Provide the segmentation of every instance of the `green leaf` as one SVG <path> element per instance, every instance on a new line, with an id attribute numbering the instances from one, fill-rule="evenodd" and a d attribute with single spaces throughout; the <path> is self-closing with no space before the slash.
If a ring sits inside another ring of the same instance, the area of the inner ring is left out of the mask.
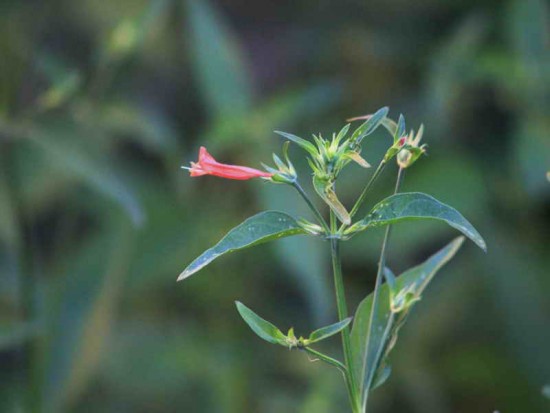
<path id="1" fill-rule="evenodd" d="M 106 59 L 105 63 L 119 60 L 129 56 L 141 47 L 146 37 L 158 21 L 159 16 L 163 14 L 170 2 L 165 0 L 152 0 L 136 16 L 123 19 L 118 23 L 108 37 L 104 45 L 103 58 Z"/>
<path id="2" fill-rule="evenodd" d="M 240 44 L 234 33 L 218 10 L 208 0 L 189 0 L 185 2 L 187 7 L 187 26 L 190 32 L 185 33 L 186 41 L 190 38 L 191 55 L 191 62 L 202 93 L 211 112 L 216 115 L 226 115 L 246 112 L 250 109 L 252 100 L 252 87 Z"/>
<path id="3" fill-rule="evenodd" d="M 373 383 L 371 387 L 371 391 L 379 387 L 385 383 L 387 381 L 391 374 L 392 369 L 391 366 L 387 365 L 382 365 L 377 372 L 374 378 Z"/>
<path id="4" fill-rule="evenodd" d="M 325 327 L 316 330 L 311 333 L 308 340 L 310 345 L 311 344 L 318 342 L 334 335 L 338 333 L 348 326 L 353 318 L 350 317 L 343 320 Z"/>
<path id="5" fill-rule="evenodd" d="M 261 338 L 273 344 L 278 344 L 284 346 L 288 346 L 286 337 L 277 327 L 259 316 L 250 309 L 240 302 L 235 301 L 237 308 L 241 316 L 253 331 Z"/>
<path id="6" fill-rule="evenodd" d="M 249 218 L 233 229 L 213 247 L 207 250 L 192 262 L 178 277 L 178 281 L 185 279 L 201 269 L 217 258 L 227 253 L 246 248 L 276 239 L 293 235 L 302 234 L 306 233 L 294 218 L 284 213 L 276 211 L 266 211 Z"/>
<path id="7" fill-rule="evenodd" d="M 295 143 L 303 149 L 307 151 L 311 156 L 317 156 L 318 154 L 317 148 L 310 142 L 304 139 L 292 134 L 280 131 L 273 131 L 277 134 Z"/>
<path id="8" fill-rule="evenodd" d="M 486 252 L 486 243 L 476 229 L 455 209 L 426 194 L 413 192 L 414 193 L 400 193 L 386 198 L 373 207 L 372 211 L 360 222 L 365 228 L 388 225 L 407 220 L 432 219 L 446 222 L 447 224 L 463 233 Z"/>
<path id="9" fill-rule="evenodd" d="M 399 294 L 399 292 L 406 292 L 413 295 L 416 299 L 410 301 L 410 305 L 406 306 L 399 312 L 391 312 L 391 301 L 395 295 L 390 293 L 390 289 L 386 282 L 381 286 L 376 311 L 371 324 L 371 316 L 374 294 L 372 293 L 363 300 L 359 305 L 355 315 L 351 336 L 352 351 L 357 362 L 354 367 L 356 376 L 360 381 L 364 398 L 368 391 L 381 384 L 389 375 L 386 359 L 397 339 L 397 333 L 406 320 L 409 313 L 439 269 L 443 267 L 456 253 L 464 241 L 464 237 L 458 237 L 423 263 L 406 271 L 396 279 L 395 291 Z"/>
<path id="10" fill-rule="evenodd" d="M 43 385 L 41 390 L 44 403 L 42 410 L 47 412 L 66 411 L 81 395 L 99 366 L 101 357 L 109 352 L 108 340 L 128 270 L 135 233 L 128 221 L 121 219 L 123 214 L 117 214 L 105 225 L 106 229 L 94 236 L 87 237 L 82 245 L 67 258 L 61 259 L 58 265 L 65 270 L 53 269 L 52 274 L 61 275 L 60 282 L 52 290 L 48 302 L 55 303 L 45 321 L 49 327 L 47 331 L 48 339 L 45 355 Z"/>
<path id="11" fill-rule="evenodd" d="M 360 126 L 355 130 L 350 139 L 351 142 L 355 144 L 360 144 L 363 139 L 370 134 L 376 130 L 386 116 L 389 110 L 388 107 L 383 107 L 376 112 L 371 116 Z"/>
<path id="12" fill-rule="evenodd" d="M 124 171 L 116 160 L 108 155 L 96 141 L 100 133 L 85 126 L 62 118 L 54 121 L 42 122 L 29 131 L 29 142 L 42 153 L 52 166 L 71 178 L 75 177 L 106 197 L 118 203 L 127 212 L 136 227 L 142 226 L 146 219 L 145 214 L 133 183 L 128 173 Z"/>
<path id="13" fill-rule="evenodd" d="M 327 204 L 336 215 L 341 222 L 347 225 L 351 224 L 351 218 L 347 210 L 339 200 L 334 190 L 333 183 L 322 179 L 315 175 L 314 174 L 313 181 L 313 185 L 315 189 L 318 194 Z"/>

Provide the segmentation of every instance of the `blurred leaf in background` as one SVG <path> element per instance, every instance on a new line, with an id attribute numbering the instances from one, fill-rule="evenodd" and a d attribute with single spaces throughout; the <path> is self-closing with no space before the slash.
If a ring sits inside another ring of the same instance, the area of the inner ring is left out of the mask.
<path id="1" fill-rule="evenodd" d="M 345 119 L 390 105 L 390 117 L 403 111 L 415 129 L 424 122 L 429 152 L 405 178 L 404 191 L 425 191 L 460 210 L 487 238 L 490 253 L 482 257 L 467 247 L 447 273 L 435 280 L 392 353 L 393 374 L 387 385 L 373 394 L 373 410 L 380 412 L 547 412 L 549 404 L 541 391 L 549 382 L 550 263 L 547 258 L 550 241 L 550 186 L 545 176 L 550 167 L 550 11 L 545 0 L 376 2 L 314 2 L 307 0 L 254 3 L 224 0 L 124 0 L 113 2 L 59 0 L 55 2 L 5 1 L 0 6 L 0 344 L 2 361 L 0 411 L 64 411 L 323 412 L 336 411 L 346 399 L 338 373 L 281 349 L 254 345 L 233 306 L 240 299 L 278 325 L 294 325 L 302 335 L 334 320 L 333 294 L 324 259 L 328 245 L 320 240 L 287 239 L 256 248 L 253 254 L 227 256 L 184 285 L 174 283 L 183 266 L 242 220 L 264 209 L 283 210 L 295 216 L 309 216 L 294 192 L 281 186 L 189 179 L 179 166 L 195 158 L 199 145 L 206 145 L 218 159 L 258 167 L 281 149 L 282 140 L 272 131 L 283 129 L 303 137 L 337 131 Z M 401 224 L 389 248 L 389 265 L 397 272 L 423 260 L 452 236 L 445 226 Z M 357 237 L 344 247 L 345 277 L 353 307 L 372 289 L 382 231 L 372 230 L 367 236 Z M 347 207 L 372 171 L 350 167 L 351 184 L 339 186 L 339 195 Z M 385 137 L 377 133 L 365 139 L 363 157 L 373 165 L 379 161 Z M 369 203 L 387 196 L 391 171 L 388 167 Z M 310 185 L 305 165 L 295 162 L 303 184 Z"/>

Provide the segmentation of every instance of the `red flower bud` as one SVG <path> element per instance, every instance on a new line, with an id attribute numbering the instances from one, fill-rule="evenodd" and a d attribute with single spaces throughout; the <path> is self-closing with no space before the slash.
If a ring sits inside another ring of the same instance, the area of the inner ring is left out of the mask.
<path id="1" fill-rule="evenodd" d="M 407 139 L 407 137 L 405 136 L 403 137 L 401 137 L 398 142 L 398 146 L 400 147 L 404 145 Z"/>
<path id="2" fill-rule="evenodd" d="M 189 169 L 191 178 L 204 175 L 211 175 L 229 179 L 240 180 L 247 180 L 252 178 L 261 177 L 268 178 L 272 176 L 272 174 L 255 169 L 243 166 L 223 164 L 216 161 L 207 151 L 205 147 L 201 147 L 199 153 L 199 158 L 197 163 L 191 161 L 191 168 L 184 167 L 182 168 Z"/>

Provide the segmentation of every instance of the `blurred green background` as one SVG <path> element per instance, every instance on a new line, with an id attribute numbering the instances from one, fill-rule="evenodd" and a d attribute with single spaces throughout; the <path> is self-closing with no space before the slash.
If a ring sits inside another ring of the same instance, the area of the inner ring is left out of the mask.
<path id="1" fill-rule="evenodd" d="M 429 154 L 406 173 L 404 190 L 425 191 L 458 208 L 484 235 L 490 248 L 487 256 L 468 243 L 435 281 L 403 332 L 393 355 L 393 376 L 372 398 L 372 412 L 550 412 L 550 401 L 541 389 L 550 382 L 550 185 L 545 175 L 550 168 L 550 6 L 545 0 L 380 0 L 362 1 L 128 0 L 32 1 L 2 0 L 0 7 L 0 412 L 274 412 L 327 413 L 347 411 L 345 389 L 338 371 L 261 341 L 244 325 L 233 305 L 238 298 L 281 327 L 295 326 L 302 335 L 336 318 L 325 242 L 301 238 L 284 240 L 223 258 L 182 284 L 175 281 L 180 271 L 198 254 L 247 217 L 263 209 L 281 209 L 310 217 L 290 187 L 207 178 L 191 179 L 179 166 L 196 159 L 199 145 L 205 145 L 221 161 L 258 167 L 282 146 L 274 128 L 302 135 L 338 131 L 347 117 L 366 114 L 388 104 L 394 119 L 403 111 L 411 128 L 425 122 Z M 455 235 L 446 226 L 419 224 L 396 226 L 389 252 L 389 265 L 399 272 L 423 260 Z M 382 231 L 373 231 L 344 244 L 345 278 L 352 308 L 372 289 Z M 341 198 L 349 206 L 371 173 L 352 166 L 339 187 Z M 365 141 L 363 155 L 375 165 L 389 141 L 381 130 Z M 389 194 L 396 171 L 387 169 L 369 203 Z M 305 184 L 310 185 L 306 165 L 298 163 L 299 150 L 291 149 Z M 330 342 L 324 348 L 334 353 L 338 342 Z"/>

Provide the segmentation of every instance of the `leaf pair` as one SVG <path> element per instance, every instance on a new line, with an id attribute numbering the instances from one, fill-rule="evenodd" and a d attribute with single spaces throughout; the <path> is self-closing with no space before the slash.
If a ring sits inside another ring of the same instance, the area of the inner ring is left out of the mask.
<path id="1" fill-rule="evenodd" d="M 347 318 L 341 321 L 313 331 L 306 340 L 302 337 L 296 338 L 292 327 L 286 335 L 278 328 L 268 321 L 259 316 L 243 304 L 237 301 L 236 306 L 242 318 L 248 325 L 260 338 L 273 344 L 281 345 L 290 348 L 302 348 L 326 339 L 340 332 L 350 324 L 352 318 Z"/>
<path id="2" fill-rule="evenodd" d="M 403 221 L 424 219 L 442 221 L 461 232 L 472 240 L 482 249 L 486 250 L 485 242 L 477 230 L 455 209 L 426 194 L 420 193 L 401 193 L 389 197 L 378 203 L 365 218 L 354 224 L 346 231 L 345 235 L 352 235 L 365 229 L 388 225 Z M 297 220 L 285 213 L 276 211 L 266 211 L 249 218 L 233 229 L 213 247 L 207 250 L 192 262 L 178 277 L 178 281 L 187 278 L 201 269 L 217 258 L 228 253 L 250 247 L 277 239 L 294 235 L 309 233 Z"/>

